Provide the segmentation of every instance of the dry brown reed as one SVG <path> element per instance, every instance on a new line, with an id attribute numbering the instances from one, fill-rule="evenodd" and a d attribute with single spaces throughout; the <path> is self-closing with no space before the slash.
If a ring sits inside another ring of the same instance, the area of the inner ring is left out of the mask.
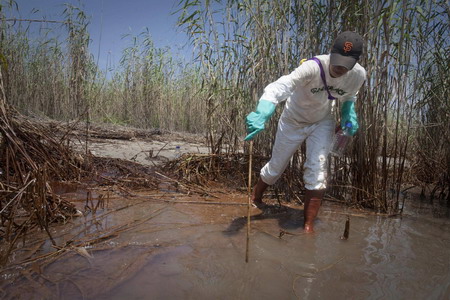
<path id="1" fill-rule="evenodd" d="M 0 264 L 4 264 L 19 238 L 24 237 L 29 230 L 37 226 L 42 230 L 46 231 L 53 244 L 54 242 L 49 230 L 49 224 L 77 214 L 74 205 L 53 193 L 49 185 L 50 180 L 67 180 L 80 178 L 80 167 L 83 162 L 82 158 L 69 151 L 66 145 L 54 137 L 52 133 L 36 126 L 25 120 L 21 120 L 19 115 L 11 106 L 7 105 L 3 93 L 0 102 L 0 128 L 1 132 L 0 159 L 3 174 L 0 175 L 0 188 L 1 194 L 0 203 L 1 237 L 10 245 L 0 256 Z"/>
<path id="2" fill-rule="evenodd" d="M 33 122 L 24 117 L 12 107 L 6 103 L 3 92 L 0 105 L 0 164 L 1 168 L 0 181 L 0 239 L 6 242 L 2 248 L 0 259 L 0 265 L 4 265 L 17 244 L 36 228 L 45 231 L 55 247 L 57 246 L 49 230 L 51 224 L 57 222 L 64 221 L 81 214 L 72 203 L 62 198 L 52 190 L 52 183 L 62 181 L 80 182 L 86 180 L 93 182 L 98 186 L 113 186 L 123 194 L 129 193 L 128 188 L 137 189 L 157 189 L 160 180 L 144 166 L 126 161 L 93 157 L 89 153 L 81 154 L 72 149 L 69 142 L 69 136 L 74 137 L 70 127 L 63 128 L 52 123 L 48 124 Z M 104 195 L 100 195 L 97 205 L 93 205 L 88 192 L 86 207 L 94 212 L 102 202 Z"/>

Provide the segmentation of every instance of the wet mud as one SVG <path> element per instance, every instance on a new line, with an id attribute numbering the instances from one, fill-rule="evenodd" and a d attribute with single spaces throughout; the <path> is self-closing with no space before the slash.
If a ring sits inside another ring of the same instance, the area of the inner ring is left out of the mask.
<path id="1" fill-rule="evenodd" d="M 379 216 L 325 203 L 322 207 L 315 228 L 316 234 L 303 234 L 303 206 L 290 204 L 263 211 L 251 207 L 251 224 L 249 248 L 249 262 L 245 263 L 247 214 L 247 195 L 234 191 L 218 190 L 209 198 L 189 196 L 162 188 L 159 192 L 140 192 L 130 196 L 111 194 L 107 199 L 94 191 L 90 192 L 90 202 L 86 201 L 89 192 L 85 189 L 68 185 L 57 187 L 59 193 L 71 198 L 85 215 L 52 227 L 52 234 L 59 248 L 50 243 L 45 233 L 37 233 L 26 240 L 11 258 L 8 266 L 1 271 L 0 298 L 5 299 L 448 299 L 450 294 L 450 221 L 447 210 L 438 217 L 433 215 L 434 205 L 421 202 L 407 203 L 402 217 Z M 342 239 L 348 215 L 351 219 L 347 239 Z M 96 207 L 95 212 L 86 209 L 86 205 Z"/>

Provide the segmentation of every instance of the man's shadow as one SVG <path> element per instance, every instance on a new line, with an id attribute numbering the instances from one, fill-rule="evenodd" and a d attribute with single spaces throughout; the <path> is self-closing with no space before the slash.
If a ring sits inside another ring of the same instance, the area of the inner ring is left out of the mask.
<path id="1" fill-rule="evenodd" d="M 303 214 L 303 209 L 298 209 L 283 205 L 265 205 L 260 207 L 261 213 L 251 216 L 250 219 L 252 221 L 264 220 L 269 219 L 276 219 L 279 225 L 284 231 L 288 231 L 295 230 L 299 228 L 303 228 L 304 217 Z M 230 236 L 238 234 L 241 229 L 247 224 L 247 216 L 243 216 L 234 219 L 230 224 L 227 229 L 223 231 L 223 234 Z"/>

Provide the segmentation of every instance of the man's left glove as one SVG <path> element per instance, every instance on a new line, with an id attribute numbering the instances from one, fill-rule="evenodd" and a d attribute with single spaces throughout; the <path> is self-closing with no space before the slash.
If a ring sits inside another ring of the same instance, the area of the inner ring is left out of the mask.
<path id="1" fill-rule="evenodd" d="M 346 101 L 342 104 L 341 113 L 341 128 L 345 130 L 347 122 L 351 122 L 351 128 L 349 128 L 349 133 L 353 136 L 357 131 L 359 127 L 357 119 L 357 117 L 355 109 L 355 103 L 352 101 Z"/>
<path id="2" fill-rule="evenodd" d="M 264 124 L 268 121 L 273 114 L 276 108 L 275 104 L 269 101 L 261 99 L 258 104 L 255 112 L 251 112 L 246 118 L 247 131 L 248 135 L 244 139 L 245 141 L 252 140 L 254 136 L 265 128 Z"/>

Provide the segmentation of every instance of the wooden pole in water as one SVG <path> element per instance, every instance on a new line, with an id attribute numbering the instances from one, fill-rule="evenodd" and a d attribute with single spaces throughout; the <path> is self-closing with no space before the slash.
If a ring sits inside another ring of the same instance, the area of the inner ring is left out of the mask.
<path id="1" fill-rule="evenodd" d="M 249 154 L 249 161 L 248 182 L 248 195 L 247 216 L 247 227 L 246 248 L 246 255 L 245 259 L 246 263 L 248 263 L 249 251 L 249 244 L 250 224 L 250 218 L 251 198 L 251 187 L 252 167 L 252 163 L 253 141 L 250 141 Z"/>

